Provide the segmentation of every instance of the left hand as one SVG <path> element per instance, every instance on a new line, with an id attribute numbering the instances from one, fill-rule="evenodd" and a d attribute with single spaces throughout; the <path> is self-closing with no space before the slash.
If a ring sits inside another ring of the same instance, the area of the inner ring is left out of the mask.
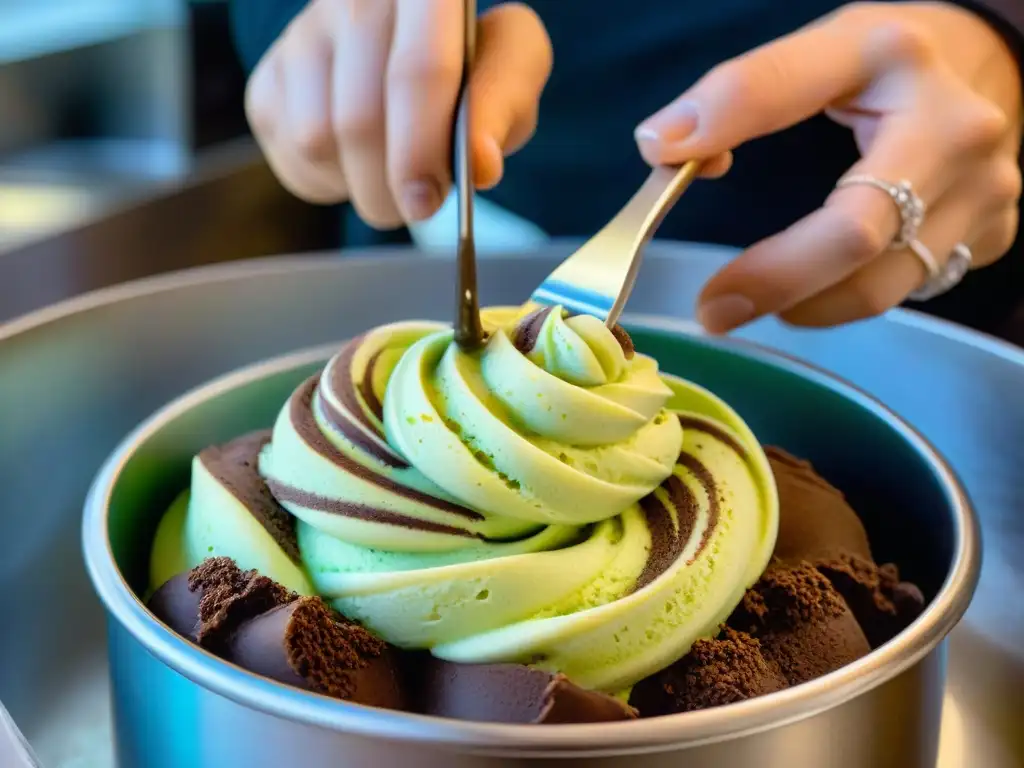
<path id="1" fill-rule="evenodd" d="M 918 236 L 941 266 L 959 242 L 973 251 L 973 268 L 992 264 L 1008 250 L 1016 237 L 1022 181 L 1019 165 L 1022 126 L 1021 79 L 1017 63 L 996 31 L 976 14 L 945 3 L 860 3 L 843 7 L 817 23 L 716 67 L 683 95 L 644 122 L 636 132 L 643 157 L 651 164 L 677 164 L 693 158 L 707 158 L 715 170 L 727 169 L 730 150 L 750 139 L 779 131 L 822 111 L 852 129 L 863 157 L 848 173 L 866 174 L 893 184 L 907 178 L 928 209 Z M 806 326 L 831 326 L 876 315 L 902 302 L 928 276 L 923 263 L 909 249 L 889 250 L 901 224 L 898 210 L 887 194 L 869 186 L 855 185 L 835 190 L 820 208 L 784 231 L 755 244 L 715 275 L 702 291 L 698 315 L 708 330 L 720 334 L 766 314 L 777 314 L 790 323 Z"/>

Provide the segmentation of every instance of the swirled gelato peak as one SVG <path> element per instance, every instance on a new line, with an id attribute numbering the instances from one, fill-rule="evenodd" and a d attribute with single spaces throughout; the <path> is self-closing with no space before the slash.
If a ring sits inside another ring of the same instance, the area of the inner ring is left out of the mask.
<path id="1" fill-rule="evenodd" d="M 532 362 L 549 373 L 571 384 L 588 387 L 617 382 L 626 372 L 628 362 L 636 355 L 629 336 L 617 326 L 612 330 L 596 317 L 588 315 L 569 316 L 562 308 L 547 307 L 534 311 L 518 322 L 511 333 L 513 345 Z"/>
<path id="2" fill-rule="evenodd" d="M 531 314 L 511 329 L 493 332 L 481 352 L 468 354 L 457 348 L 448 329 L 424 336 L 405 352 L 390 375 L 383 408 L 386 439 L 412 466 L 459 501 L 481 512 L 541 524 L 581 525 L 614 517 L 653 491 L 671 474 L 682 443 L 682 428 L 662 410 L 673 393 L 658 377 L 656 362 L 640 355 L 627 362 L 617 339 L 598 321 L 567 326 L 558 310 L 547 313 L 538 338 L 547 340 L 541 362 L 531 357 L 540 347 L 525 355 L 509 337 L 522 335 L 520 329 L 534 322 Z M 594 385 L 571 383 L 588 369 Z"/>
<path id="3" fill-rule="evenodd" d="M 281 512 L 292 520 L 302 579 L 291 573 L 293 559 L 268 557 L 269 528 L 231 523 L 245 536 L 232 543 L 212 540 L 229 534 L 230 526 L 211 524 L 221 513 L 203 506 L 228 497 L 210 492 L 211 472 L 194 474 L 192 495 L 176 506 L 187 543 L 182 564 L 193 568 L 196 552 L 227 554 L 244 567 L 282 568 L 269 576 L 304 590 L 303 579 L 337 611 L 398 648 L 428 650 L 437 658 L 456 663 L 528 664 L 594 690 L 616 693 L 682 658 L 697 639 L 713 637 L 766 567 L 776 539 L 779 500 L 765 452 L 740 416 L 713 394 L 690 382 L 660 373 L 656 361 L 636 351 L 625 330 L 555 308 L 485 310 L 486 344 L 471 353 L 458 348 L 447 325 L 409 321 L 378 327 L 346 344 L 321 372 L 301 384 L 281 409 L 269 438 L 249 441 L 258 455 L 258 476 Z M 159 551 L 172 551 L 175 534 L 163 534 Z"/>

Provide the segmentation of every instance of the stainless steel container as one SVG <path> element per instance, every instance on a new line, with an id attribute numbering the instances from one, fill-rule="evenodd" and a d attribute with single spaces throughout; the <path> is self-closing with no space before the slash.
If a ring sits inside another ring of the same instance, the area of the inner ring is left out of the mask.
<path id="1" fill-rule="evenodd" d="M 635 326 L 637 345 L 661 359 L 664 368 L 709 386 L 737 407 L 761 438 L 810 457 L 851 496 L 864 515 L 877 554 L 900 563 L 931 599 L 927 610 L 911 628 L 871 655 L 833 674 L 782 693 L 714 710 L 620 724 L 536 727 L 457 722 L 360 707 L 298 691 L 252 675 L 215 658 L 173 634 L 149 614 L 142 603 L 149 546 L 157 520 L 172 496 L 186 483 L 189 458 L 204 446 L 270 422 L 287 393 L 336 347 L 321 348 L 258 364 L 199 388 L 161 410 L 126 439 L 107 462 L 90 492 L 84 524 L 85 563 L 107 612 L 117 747 L 121 768 L 416 766 L 459 768 L 526 765 L 628 766 L 641 759 L 645 768 L 754 768 L 931 768 L 936 763 L 945 665 L 943 640 L 965 611 L 978 578 L 980 564 L 978 527 L 956 477 L 924 439 L 872 398 L 824 373 L 748 344 L 715 342 Z"/>

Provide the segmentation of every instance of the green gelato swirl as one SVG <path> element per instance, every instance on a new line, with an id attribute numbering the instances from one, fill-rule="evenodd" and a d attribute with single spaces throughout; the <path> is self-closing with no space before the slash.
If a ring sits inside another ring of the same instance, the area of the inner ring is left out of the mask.
<path id="1" fill-rule="evenodd" d="M 489 339 L 480 351 L 466 354 L 453 343 L 451 329 L 432 323 L 400 323 L 375 329 L 346 346 L 319 375 L 300 386 L 279 413 L 271 440 L 260 453 L 259 469 L 276 501 L 296 519 L 300 558 L 313 590 L 390 642 L 461 662 L 521 662 L 564 673 L 581 685 L 614 693 L 683 657 L 695 640 L 712 635 L 767 565 L 775 540 L 779 503 L 766 457 L 747 425 L 725 403 L 697 385 L 659 373 L 655 361 L 633 351 L 629 338 L 589 316 L 568 317 L 561 309 L 530 312 L 499 308 L 484 312 Z M 196 510 L 193 497 L 187 516 L 210 517 L 210 510 Z"/>

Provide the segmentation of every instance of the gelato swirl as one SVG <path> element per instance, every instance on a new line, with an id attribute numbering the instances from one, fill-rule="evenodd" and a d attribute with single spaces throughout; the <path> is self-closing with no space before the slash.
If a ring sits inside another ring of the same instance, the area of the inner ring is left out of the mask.
<path id="1" fill-rule="evenodd" d="M 387 641 L 402 647 L 427 649 L 443 660 L 472 663 L 517 662 L 563 673 L 582 686 L 614 693 L 680 659 L 697 639 L 711 637 L 767 566 L 775 540 L 779 509 L 772 473 L 760 445 L 741 418 L 714 395 L 691 383 L 659 373 L 656 361 L 635 352 L 627 335 L 588 316 L 568 316 L 560 308 L 529 311 L 495 309 L 484 312 L 488 343 L 474 354 L 459 350 L 448 327 L 430 323 L 400 323 L 378 328 L 347 344 L 318 375 L 302 384 L 283 407 L 259 456 L 259 471 L 276 501 L 295 518 L 299 559 L 313 590 Z M 186 517 L 205 515 L 192 499 Z"/>

